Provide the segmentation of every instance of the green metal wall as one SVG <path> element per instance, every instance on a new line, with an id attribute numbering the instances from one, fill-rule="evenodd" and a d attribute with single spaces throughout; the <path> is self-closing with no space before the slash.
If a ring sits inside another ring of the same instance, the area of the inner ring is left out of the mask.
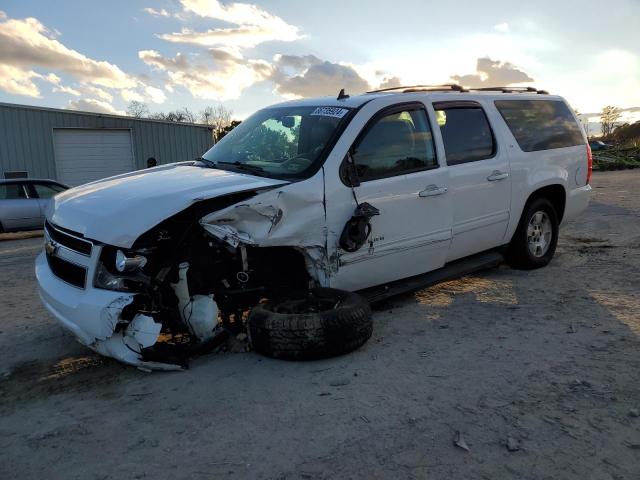
<path id="1" fill-rule="evenodd" d="M 146 168 L 146 158 L 155 157 L 159 164 L 190 160 L 200 156 L 213 145 L 211 130 L 206 126 L 176 123 L 126 117 L 79 112 L 0 103 L 0 179 L 6 171 L 27 171 L 30 178 L 47 178 L 56 179 L 56 171 L 53 142 L 53 129 L 58 128 L 84 128 L 93 129 L 126 128 L 131 130 L 135 161 L 138 168 Z"/>

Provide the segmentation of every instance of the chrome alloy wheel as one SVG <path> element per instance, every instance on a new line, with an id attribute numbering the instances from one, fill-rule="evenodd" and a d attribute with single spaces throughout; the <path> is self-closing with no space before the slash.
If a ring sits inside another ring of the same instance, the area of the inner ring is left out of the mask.
<path id="1" fill-rule="evenodd" d="M 527 228 L 527 240 L 530 253 L 535 257 L 540 258 L 546 254 L 551 244 L 553 232 L 552 223 L 547 213 L 543 211 L 537 211 L 531 218 Z"/>

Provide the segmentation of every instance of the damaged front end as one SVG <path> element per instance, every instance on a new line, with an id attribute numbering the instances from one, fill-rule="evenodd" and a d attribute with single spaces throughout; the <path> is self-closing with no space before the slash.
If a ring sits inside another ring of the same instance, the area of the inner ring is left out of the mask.
<path id="1" fill-rule="evenodd" d="M 196 354 L 211 350 L 221 344 L 227 334 L 244 332 L 248 311 L 263 299 L 324 284 L 330 270 L 326 259 L 323 199 L 321 192 L 315 197 L 294 184 L 265 191 L 248 191 L 195 202 L 185 210 L 165 220 L 139 237 L 129 248 L 94 243 L 91 257 L 95 264 L 87 270 L 85 293 L 77 293 L 78 298 L 95 295 L 97 299 L 90 308 L 68 313 L 67 305 L 80 300 L 66 301 L 49 288 L 52 260 L 68 256 L 69 242 L 55 242 L 49 233 L 45 241 L 57 243 L 51 252 L 42 254 L 36 269 L 44 303 L 55 316 L 78 337 L 81 342 L 97 352 L 142 369 L 155 370 L 177 370 L 187 367 L 189 358 Z M 49 230 L 69 236 L 74 234 L 49 224 Z"/>

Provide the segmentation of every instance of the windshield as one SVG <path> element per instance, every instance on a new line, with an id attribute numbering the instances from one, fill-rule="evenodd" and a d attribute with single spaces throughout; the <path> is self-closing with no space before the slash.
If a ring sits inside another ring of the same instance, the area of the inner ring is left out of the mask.
<path id="1" fill-rule="evenodd" d="M 284 107 L 268 108 L 255 113 L 234 129 L 203 155 L 204 159 L 214 163 L 216 167 L 245 170 L 258 175 L 279 178 L 303 178 L 313 173 L 323 160 L 339 131 L 348 120 L 351 108 L 314 106 L 312 107 Z"/>

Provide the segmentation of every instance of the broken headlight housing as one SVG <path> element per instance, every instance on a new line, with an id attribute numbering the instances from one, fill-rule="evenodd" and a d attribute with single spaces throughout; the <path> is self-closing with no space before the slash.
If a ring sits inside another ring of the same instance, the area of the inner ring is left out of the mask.
<path id="1" fill-rule="evenodd" d="M 94 287 L 102 289 L 117 291 L 127 292 L 131 291 L 126 278 L 122 276 L 112 274 L 101 261 L 97 266 L 94 281 Z"/>
<path id="2" fill-rule="evenodd" d="M 117 271 L 121 273 L 128 272 L 132 272 L 143 269 L 147 262 L 147 258 L 141 255 L 137 255 L 129 257 L 121 250 L 117 250 L 116 254 L 115 265 Z"/>
<path id="3" fill-rule="evenodd" d="M 95 288 L 117 291 L 128 292 L 139 292 L 148 277 L 144 274 L 143 270 L 147 263 L 147 259 L 145 256 L 135 252 L 127 252 L 108 246 L 104 246 L 101 253 L 96 270 L 93 284 Z"/>

